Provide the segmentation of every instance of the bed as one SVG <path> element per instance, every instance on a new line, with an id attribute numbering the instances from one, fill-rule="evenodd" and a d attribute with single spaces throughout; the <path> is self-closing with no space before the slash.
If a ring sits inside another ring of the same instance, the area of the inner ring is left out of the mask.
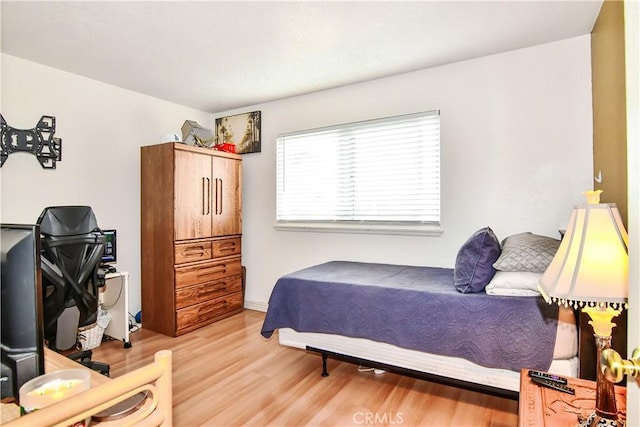
<path id="1" fill-rule="evenodd" d="M 576 376 L 578 368 L 576 318 L 572 310 L 548 304 L 539 296 L 525 292 L 522 296 L 509 290 L 504 294 L 489 294 L 485 289 L 491 281 L 484 277 L 481 291 L 462 291 L 455 283 L 461 267 L 457 259 L 455 268 L 445 268 L 339 261 L 332 261 L 306 268 L 281 277 L 274 286 L 261 332 L 268 339 L 277 329 L 280 344 L 318 352 L 323 356 L 323 375 L 327 374 L 326 357 L 335 357 L 374 367 L 511 397 L 517 396 L 520 369 L 527 368 L 548 371 L 567 376 Z M 503 250 L 499 242 L 500 252 L 489 257 L 492 265 Z M 538 273 L 527 271 L 534 279 Z"/>

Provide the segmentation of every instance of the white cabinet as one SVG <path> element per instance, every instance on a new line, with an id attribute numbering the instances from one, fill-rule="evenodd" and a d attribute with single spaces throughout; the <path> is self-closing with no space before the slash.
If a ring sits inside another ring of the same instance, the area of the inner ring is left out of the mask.
<path id="1" fill-rule="evenodd" d="M 131 347 L 131 343 L 129 337 L 129 313 L 128 290 L 129 272 L 114 272 L 105 275 L 105 286 L 101 289 L 100 296 L 100 302 L 103 309 L 110 313 L 112 317 L 104 333 L 113 338 L 123 341 L 125 349 Z"/>

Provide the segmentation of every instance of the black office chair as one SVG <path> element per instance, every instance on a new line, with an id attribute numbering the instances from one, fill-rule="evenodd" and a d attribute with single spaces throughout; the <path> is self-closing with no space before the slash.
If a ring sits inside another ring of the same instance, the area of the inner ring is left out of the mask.
<path id="1" fill-rule="evenodd" d="M 87 206 L 58 206 L 45 208 L 36 222 L 40 225 L 42 251 L 41 256 L 43 299 L 44 336 L 48 346 L 57 351 L 70 349 L 76 346 L 78 328 L 95 324 L 98 316 L 99 307 L 98 288 L 104 285 L 104 280 L 99 278 L 98 269 L 104 248 L 105 238 L 98 226 L 95 216 L 91 208 Z M 67 355 L 83 364 L 108 376 L 110 367 L 103 363 L 91 362 L 91 350 Z"/>

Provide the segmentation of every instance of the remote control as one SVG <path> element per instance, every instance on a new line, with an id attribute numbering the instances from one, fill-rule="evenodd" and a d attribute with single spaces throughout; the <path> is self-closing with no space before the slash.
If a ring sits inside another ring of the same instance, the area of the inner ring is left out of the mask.
<path id="1" fill-rule="evenodd" d="M 566 385 L 562 384 L 550 380 L 539 378 L 534 376 L 531 377 L 531 381 L 542 386 L 557 390 L 566 393 L 574 395 L 576 390 Z"/>
<path id="2" fill-rule="evenodd" d="M 534 377 L 538 378 L 545 379 L 556 382 L 562 384 L 567 384 L 567 379 L 564 377 L 559 376 L 544 372 L 540 371 L 533 370 L 529 370 L 528 374 L 530 377 Z"/>

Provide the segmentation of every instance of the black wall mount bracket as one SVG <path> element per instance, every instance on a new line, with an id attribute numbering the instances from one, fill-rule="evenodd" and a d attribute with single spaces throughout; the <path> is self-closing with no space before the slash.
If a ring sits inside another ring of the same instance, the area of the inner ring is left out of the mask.
<path id="1" fill-rule="evenodd" d="M 34 154 L 43 168 L 48 169 L 56 169 L 56 162 L 62 161 L 62 139 L 53 136 L 55 132 L 55 117 L 43 115 L 35 128 L 26 130 L 18 129 L 9 126 L 3 116 L 0 114 L 1 135 L 0 150 L 0 167 L 2 167 L 11 153 L 16 152 L 26 152 Z"/>

